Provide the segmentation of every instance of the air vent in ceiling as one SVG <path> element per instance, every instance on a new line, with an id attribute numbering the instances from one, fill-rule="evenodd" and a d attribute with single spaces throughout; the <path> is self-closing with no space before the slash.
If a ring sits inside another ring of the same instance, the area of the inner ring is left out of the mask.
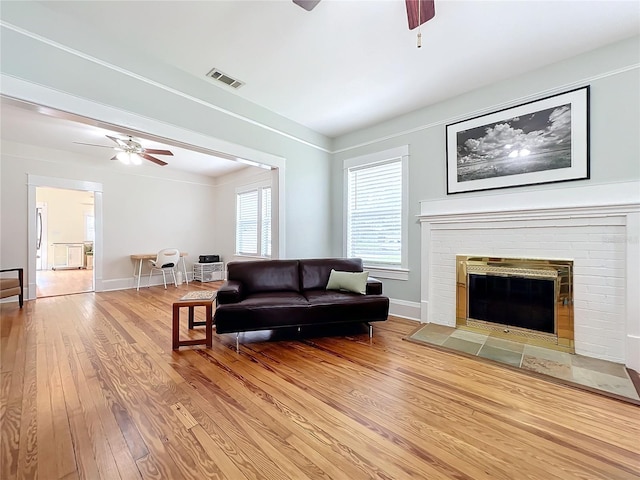
<path id="1" fill-rule="evenodd" d="M 223 83 L 235 89 L 239 88 L 244 85 L 244 83 L 227 75 L 216 68 L 213 68 L 207 75 L 207 76 Z"/>

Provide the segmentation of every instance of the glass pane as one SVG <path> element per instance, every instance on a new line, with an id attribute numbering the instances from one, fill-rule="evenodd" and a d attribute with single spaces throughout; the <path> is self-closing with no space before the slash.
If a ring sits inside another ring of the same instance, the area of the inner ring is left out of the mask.
<path id="1" fill-rule="evenodd" d="M 361 257 L 366 264 L 401 265 L 402 217 L 402 161 L 398 160 L 382 164 L 349 170 L 348 181 L 347 255 L 351 257 Z"/>

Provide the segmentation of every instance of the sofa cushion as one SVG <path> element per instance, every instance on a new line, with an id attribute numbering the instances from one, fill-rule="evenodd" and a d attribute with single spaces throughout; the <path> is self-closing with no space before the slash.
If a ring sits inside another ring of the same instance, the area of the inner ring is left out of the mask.
<path id="1" fill-rule="evenodd" d="M 20 288 L 20 283 L 18 278 L 0 278 L 0 290 L 7 290 L 11 289 Z"/>
<path id="2" fill-rule="evenodd" d="M 308 305 L 308 301 L 306 297 L 298 293 L 292 292 L 267 292 L 263 293 L 257 293 L 249 295 L 237 304 L 244 306 L 245 308 L 262 307 L 266 305 L 270 306 L 275 305 Z"/>
<path id="3" fill-rule="evenodd" d="M 366 293 L 366 289 L 368 276 L 368 272 L 349 272 L 337 271 L 332 269 L 330 275 L 326 288 L 328 290 L 344 290 L 363 295 Z"/>
<path id="4" fill-rule="evenodd" d="M 327 285 L 329 278 L 332 269 L 340 271 L 353 272 L 362 272 L 363 269 L 362 260 L 358 258 L 327 258 L 323 259 L 303 259 L 299 261 L 300 268 L 301 286 L 302 290 L 325 289 Z"/>
<path id="5" fill-rule="evenodd" d="M 302 320 L 308 319 L 304 312 L 310 308 L 306 305 L 278 305 L 264 306 L 260 308 L 246 308 L 242 307 L 238 304 L 225 304 L 217 308 L 215 316 L 216 333 L 221 334 L 226 333 L 263 330 L 269 330 L 283 327 L 298 326 Z"/>
<path id="6" fill-rule="evenodd" d="M 349 292 L 329 290 L 311 290 L 303 292 L 310 305 L 310 315 L 316 323 L 329 323 L 349 321 L 383 321 L 387 319 L 389 306 L 389 298 L 379 295 L 362 295 Z"/>
<path id="7" fill-rule="evenodd" d="M 298 265 L 298 260 L 272 260 L 268 261 L 230 262 L 227 266 L 228 274 L 228 280 L 242 282 L 244 293 L 245 297 L 254 293 L 276 291 L 290 291 L 299 292 L 300 287 Z"/>

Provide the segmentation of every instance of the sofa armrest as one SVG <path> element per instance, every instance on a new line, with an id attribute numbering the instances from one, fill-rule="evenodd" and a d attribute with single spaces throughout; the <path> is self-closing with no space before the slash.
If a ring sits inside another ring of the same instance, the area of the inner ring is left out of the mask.
<path id="1" fill-rule="evenodd" d="M 217 304 L 225 304 L 236 303 L 240 302 L 243 298 L 243 288 L 241 282 L 228 280 L 224 283 L 217 292 L 216 300 Z"/>
<path id="2" fill-rule="evenodd" d="M 369 295 L 381 295 L 382 293 L 382 282 L 379 280 L 372 277 L 369 277 L 367 281 L 366 288 L 366 294 Z"/>

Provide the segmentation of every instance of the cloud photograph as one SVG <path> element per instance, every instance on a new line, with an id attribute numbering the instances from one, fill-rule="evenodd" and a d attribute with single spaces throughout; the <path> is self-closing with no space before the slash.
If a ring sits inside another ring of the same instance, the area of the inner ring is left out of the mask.
<path id="1" fill-rule="evenodd" d="M 461 182 L 565 168 L 571 167 L 571 104 L 566 104 L 462 131 L 457 133 L 457 181 Z"/>

